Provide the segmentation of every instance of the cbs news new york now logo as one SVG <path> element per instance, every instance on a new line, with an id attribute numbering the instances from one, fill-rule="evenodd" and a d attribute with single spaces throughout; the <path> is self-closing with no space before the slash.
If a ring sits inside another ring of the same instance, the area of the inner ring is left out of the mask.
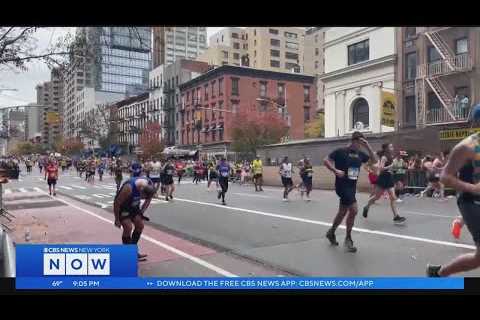
<path id="1" fill-rule="evenodd" d="M 108 248 L 44 248 L 43 253 L 43 275 L 48 276 L 53 275 L 57 276 L 62 275 L 90 275 L 94 276 L 103 275 L 110 275 L 110 254 Z"/>

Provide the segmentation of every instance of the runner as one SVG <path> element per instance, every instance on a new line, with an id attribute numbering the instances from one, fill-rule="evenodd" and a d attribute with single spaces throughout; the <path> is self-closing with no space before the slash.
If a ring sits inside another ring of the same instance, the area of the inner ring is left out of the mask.
<path id="1" fill-rule="evenodd" d="M 219 189 L 218 178 L 216 170 L 216 166 L 213 160 L 209 162 L 208 167 L 208 180 L 207 189 L 208 191 L 212 190 L 210 188 L 212 181 L 215 181 L 217 191 Z"/>
<path id="2" fill-rule="evenodd" d="M 117 189 L 117 194 L 119 190 L 123 179 L 123 175 L 122 164 L 120 159 L 119 158 L 116 162 L 114 171 L 115 175 L 115 181 Z"/>
<path id="3" fill-rule="evenodd" d="M 444 151 L 440 156 L 433 159 L 429 156 L 426 157 L 423 166 L 426 171 L 427 175 L 428 182 L 429 182 L 425 190 L 420 193 L 420 197 L 423 197 L 430 192 L 432 192 L 432 198 L 437 192 L 442 200 L 444 198 L 444 187 L 440 180 L 440 176 L 443 169 L 444 163 L 446 163 L 446 158 L 447 160 L 449 151 Z"/>
<path id="4" fill-rule="evenodd" d="M 176 162 L 176 170 L 178 178 L 178 184 L 180 184 L 182 178 L 185 173 L 185 163 L 184 165 L 183 161 L 180 160 Z"/>
<path id="5" fill-rule="evenodd" d="M 56 188 L 55 190 L 56 183 L 58 179 L 58 167 L 54 162 L 53 160 L 50 160 L 45 170 L 45 178 L 47 181 L 49 188 L 49 194 L 52 195 L 52 188 L 53 190 L 53 195 L 56 196 Z"/>
<path id="6" fill-rule="evenodd" d="M 226 157 L 222 156 L 221 160 L 217 166 L 216 169 L 219 174 L 219 179 L 218 177 L 220 188 L 221 186 L 221 190 L 218 191 L 218 195 L 217 197 L 218 199 L 222 198 L 222 205 L 226 205 L 225 199 L 225 195 L 228 190 L 228 184 L 229 176 L 231 168 L 229 164 L 226 161 Z"/>
<path id="7" fill-rule="evenodd" d="M 150 166 L 150 178 L 152 181 L 153 185 L 155 189 L 155 197 L 159 198 L 158 197 L 158 191 L 160 187 L 161 180 L 160 179 L 161 175 L 162 165 L 160 161 L 159 162 L 158 157 L 155 157 L 155 158 L 151 165 Z"/>
<path id="8" fill-rule="evenodd" d="M 27 173 L 31 173 L 32 171 L 32 162 L 29 157 L 25 162 L 27 171 Z"/>
<path id="9" fill-rule="evenodd" d="M 61 167 L 62 169 L 62 173 L 66 171 L 65 170 L 67 169 L 67 162 L 65 158 L 62 158 L 60 162 Z"/>
<path id="10" fill-rule="evenodd" d="M 174 185 L 174 181 L 173 177 L 175 172 L 175 169 L 170 158 L 166 162 L 165 166 L 163 167 L 164 179 L 163 183 L 165 187 L 165 199 L 166 201 L 173 200 L 173 193 L 175 189 Z"/>
<path id="11" fill-rule="evenodd" d="M 393 160 L 392 167 L 393 175 L 393 179 L 395 186 L 395 194 L 397 198 L 396 202 L 402 202 L 401 196 L 403 196 L 404 186 L 406 179 L 406 170 L 408 166 L 406 162 L 403 157 L 409 156 L 403 151 L 400 151 Z"/>
<path id="12" fill-rule="evenodd" d="M 102 181 L 103 180 L 103 176 L 105 168 L 105 164 L 102 162 L 101 162 L 98 167 L 97 171 L 99 176 L 99 181 Z"/>
<path id="13" fill-rule="evenodd" d="M 254 174 L 253 178 L 256 192 L 261 191 L 263 191 L 262 187 L 263 183 L 263 164 L 258 155 L 256 155 L 256 159 L 252 161 L 253 174 Z"/>
<path id="14" fill-rule="evenodd" d="M 458 193 L 457 205 L 462 216 L 464 222 L 471 234 L 476 247 L 476 251 L 472 253 L 462 254 L 446 265 L 432 265 L 428 264 L 426 272 L 428 277 L 445 277 L 457 273 L 469 271 L 480 267 L 480 218 L 479 214 L 480 210 L 480 161 L 480 133 L 476 133 L 463 140 L 454 147 L 444 169 L 441 175 L 441 182 L 455 189 Z M 476 106 L 472 111 L 472 125 L 480 123 L 480 106 Z"/>
<path id="15" fill-rule="evenodd" d="M 394 149 L 393 145 L 389 143 L 382 144 L 382 155 L 380 160 L 379 169 L 380 173 L 378 177 L 375 194 L 369 198 L 367 205 L 363 209 L 363 217 L 366 218 L 368 217 L 368 212 L 370 207 L 376 200 L 380 199 L 386 191 L 390 200 L 390 204 L 394 218 L 393 219 L 394 224 L 400 224 L 405 222 L 406 218 L 399 215 L 395 202 L 396 200 L 394 187 L 394 183 L 392 171 L 393 165 L 393 157 Z"/>
<path id="16" fill-rule="evenodd" d="M 115 227 L 123 227 L 122 240 L 122 244 L 137 244 L 141 236 L 144 226 L 144 220 L 149 220 L 144 214 L 149 206 L 155 190 L 150 180 L 145 177 L 132 177 L 122 185 L 114 200 Z M 146 260 L 147 255 L 138 253 L 137 256 L 139 261 L 143 261 Z M 140 208 L 141 199 L 146 199 L 141 207 Z"/>
<path id="17" fill-rule="evenodd" d="M 332 245 L 338 245 L 335 235 L 336 228 L 342 223 L 345 216 L 348 214 L 346 221 L 346 235 L 344 245 L 347 251 L 356 253 L 357 249 L 354 245 L 351 234 L 354 225 L 355 217 L 358 211 L 356 197 L 355 199 L 357 181 L 362 163 L 376 164 L 378 160 L 375 154 L 362 133 L 358 132 L 353 132 L 350 145 L 347 147 L 334 150 L 324 161 L 325 166 L 336 175 L 335 186 L 336 192 L 340 199 L 339 206 L 339 210 L 330 229 L 327 231 L 326 236 Z M 367 149 L 368 155 L 360 150 L 362 147 Z"/>
<path id="18" fill-rule="evenodd" d="M 292 163 L 288 161 L 288 156 L 285 156 L 279 169 L 279 173 L 281 177 L 282 185 L 284 186 L 283 201 L 285 202 L 289 201 L 288 199 L 288 195 L 294 188 L 292 179 L 293 167 Z"/>
<path id="19" fill-rule="evenodd" d="M 86 177 L 87 182 L 94 184 L 92 183 L 94 183 L 96 168 L 96 164 L 94 159 L 91 159 L 89 163 L 88 162 Z"/>
<path id="20" fill-rule="evenodd" d="M 306 193 L 306 201 L 311 201 L 310 197 L 310 193 L 312 189 L 313 175 L 313 168 L 312 166 L 309 158 L 305 158 L 303 164 L 303 166 L 300 173 L 305 191 Z M 304 194 L 303 189 L 302 188 L 301 195 L 302 200 Z"/>

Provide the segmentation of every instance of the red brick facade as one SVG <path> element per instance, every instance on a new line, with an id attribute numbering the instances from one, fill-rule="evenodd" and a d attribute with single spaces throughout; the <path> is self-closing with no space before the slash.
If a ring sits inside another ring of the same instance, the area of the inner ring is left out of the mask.
<path id="1" fill-rule="evenodd" d="M 316 88 L 314 77 L 296 74 L 267 71 L 241 67 L 229 66 L 223 66 L 212 70 L 180 86 L 181 96 L 181 102 L 177 110 L 177 128 L 180 145 L 215 144 L 231 141 L 232 124 L 236 113 L 254 109 L 261 110 L 268 108 L 272 110 L 278 110 L 274 103 L 258 101 L 257 99 L 272 99 L 283 106 L 286 92 L 286 104 L 290 120 L 290 126 L 289 135 L 292 140 L 304 138 L 304 128 L 305 120 L 313 118 L 317 107 L 316 94 Z M 212 108 L 235 112 L 224 112 L 211 110 Z M 279 93 L 279 85 L 284 87 L 283 94 Z M 238 92 L 235 92 L 236 82 L 238 83 Z M 266 91 L 261 89 L 266 84 Z"/>

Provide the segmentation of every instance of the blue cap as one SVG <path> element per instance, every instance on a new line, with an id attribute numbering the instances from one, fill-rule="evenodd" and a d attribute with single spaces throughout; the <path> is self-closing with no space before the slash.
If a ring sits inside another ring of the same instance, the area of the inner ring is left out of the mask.
<path id="1" fill-rule="evenodd" d="M 471 121 L 474 122 L 480 121 L 480 104 L 476 104 L 472 109 L 471 114 Z"/>

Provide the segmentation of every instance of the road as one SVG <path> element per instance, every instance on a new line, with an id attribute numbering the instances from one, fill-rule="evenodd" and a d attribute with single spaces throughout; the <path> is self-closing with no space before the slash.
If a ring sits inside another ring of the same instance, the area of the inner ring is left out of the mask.
<path id="1" fill-rule="evenodd" d="M 147 213 L 151 220 L 148 224 L 151 229 L 213 251 L 217 255 L 208 262 L 234 274 L 324 276 L 424 276 L 426 263 L 444 263 L 462 253 L 471 252 L 474 248 L 470 234 L 464 229 L 459 240 L 454 240 L 450 233 L 451 222 L 458 213 L 454 198 L 442 203 L 432 199 L 407 198 L 399 206 L 400 214 L 408 218 L 404 226 L 393 225 L 393 217 L 387 201 L 382 200 L 371 208 L 368 219 L 358 214 L 352 238 L 358 249 L 357 253 L 345 252 L 342 245 L 345 231 L 343 226 L 337 231 L 338 247 L 331 247 L 324 236 L 337 210 L 338 200 L 333 191 L 313 190 L 312 201 L 308 203 L 301 200 L 297 191 L 292 192 L 290 202 L 281 202 L 282 192 L 280 188 L 266 187 L 264 192 L 255 192 L 252 186 L 231 185 L 226 198 L 227 206 L 221 205 L 214 190 L 208 192 L 205 184 L 193 185 L 189 179 L 177 187 L 173 203 L 155 199 Z M 112 219 L 112 208 L 115 186 L 112 178 L 106 174 L 104 181 L 88 184 L 71 172 L 60 176 L 58 187 L 58 198 L 69 203 L 76 203 L 89 210 L 98 210 Z M 30 175 L 22 175 L 21 180 L 9 183 L 6 187 L 5 196 L 33 192 L 43 192 L 49 189 L 37 170 Z M 167 274 L 204 275 L 194 260 L 172 262 L 171 266 L 143 272 L 158 275 Z M 368 194 L 358 194 L 359 208 L 366 203 Z M 480 276 L 480 271 L 473 271 L 459 276 Z M 10 208 L 15 208 L 15 202 L 9 202 Z M 213 274 L 209 268 L 206 274 Z"/>

